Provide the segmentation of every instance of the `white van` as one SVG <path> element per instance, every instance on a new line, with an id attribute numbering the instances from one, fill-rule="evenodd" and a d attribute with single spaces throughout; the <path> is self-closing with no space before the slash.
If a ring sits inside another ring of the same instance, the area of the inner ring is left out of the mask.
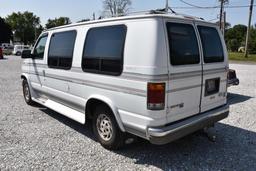
<path id="1" fill-rule="evenodd" d="M 224 39 L 216 25 L 202 20 L 189 17 L 160 14 L 146 14 L 148 15 L 128 16 L 74 24 L 55 28 L 44 31 L 39 38 L 32 52 L 28 51 L 23 51 L 22 58 L 29 58 L 23 61 L 22 69 L 23 89 L 26 104 L 39 103 L 82 124 L 92 119 L 94 133 L 98 140 L 105 148 L 116 149 L 124 143 L 125 132 L 147 139 L 154 144 L 164 144 L 175 140 L 198 130 L 212 125 L 216 122 L 227 117 L 230 109 L 227 104 L 227 82 L 228 60 Z"/>
<path id="2" fill-rule="evenodd" d="M 21 56 L 20 55 L 22 54 L 23 50 L 27 50 L 31 47 L 27 45 L 14 45 L 13 52 L 12 51 L 13 55 Z"/>

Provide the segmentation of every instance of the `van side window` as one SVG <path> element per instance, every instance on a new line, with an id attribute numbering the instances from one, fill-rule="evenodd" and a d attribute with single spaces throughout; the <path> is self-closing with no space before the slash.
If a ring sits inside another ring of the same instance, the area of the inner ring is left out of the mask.
<path id="1" fill-rule="evenodd" d="M 43 59 L 45 50 L 46 43 L 48 35 L 43 35 L 38 41 L 34 49 L 33 54 L 34 55 L 36 59 Z"/>
<path id="2" fill-rule="evenodd" d="M 167 23 L 167 28 L 169 43 L 170 60 L 172 65 L 182 65 L 193 64 L 197 64 L 200 62 L 200 58 L 199 51 L 198 43 L 194 28 L 192 25 L 187 24 L 171 23 Z"/>
<path id="3" fill-rule="evenodd" d="M 123 67 L 123 54 L 126 35 L 126 26 L 122 25 L 118 25 L 116 26 L 112 26 L 93 28 L 88 31 L 84 47 L 83 57 L 82 62 L 82 67 L 83 71 L 88 72 L 104 74 L 115 75 L 120 75 L 122 71 Z"/>
<path id="4" fill-rule="evenodd" d="M 204 57 L 204 62 L 207 63 L 222 62 L 224 61 L 224 57 L 223 48 L 220 37 L 217 30 L 216 29 L 212 27 L 198 26 L 198 28 L 201 39 L 203 49 Z"/>
<path id="5" fill-rule="evenodd" d="M 68 70 L 71 68 L 72 64 L 73 54 L 76 37 L 76 31 L 67 31 L 65 32 L 55 33 L 52 35 L 49 47 L 48 60 L 48 65 L 50 68 L 63 69 Z"/>

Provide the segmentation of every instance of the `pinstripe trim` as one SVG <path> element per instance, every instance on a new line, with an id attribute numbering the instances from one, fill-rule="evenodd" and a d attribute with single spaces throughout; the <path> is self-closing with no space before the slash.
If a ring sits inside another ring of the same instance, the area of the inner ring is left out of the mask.
<path id="1" fill-rule="evenodd" d="M 201 70 L 197 71 L 187 72 L 172 74 L 170 74 L 170 80 L 175 80 L 188 78 L 195 77 L 203 75 L 202 74 Z"/>
<path id="2" fill-rule="evenodd" d="M 75 83 L 92 87 L 100 88 L 112 91 L 115 91 L 130 94 L 136 95 L 144 97 L 147 97 L 147 91 L 143 90 L 126 87 L 109 84 L 98 82 L 87 80 L 80 79 L 67 77 L 63 76 L 56 75 L 52 74 L 46 74 L 45 77 L 61 80 L 63 81 Z M 168 93 L 170 93 L 187 90 L 195 88 L 201 87 L 201 83 L 197 85 L 190 86 L 174 89 L 165 91 Z M 24 74 L 25 73 L 42 76 L 44 75 L 40 72 L 31 72 L 23 70 Z M 166 75 L 161 75 L 158 77 L 166 77 Z M 219 82 L 227 82 L 227 80 L 222 80 Z M 198 73 L 196 70 L 195 72 L 191 74 L 195 74 L 194 75 Z M 202 85 L 205 86 L 205 84 Z M 184 78 L 183 76 L 182 78 Z"/>
<path id="3" fill-rule="evenodd" d="M 142 74 L 130 73 L 124 72 L 119 76 L 104 75 L 107 77 L 113 77 L 122 79 L 126 79 L 136 81 L 143 81 L 147 82 L 160 81 L 168 81 L 168 74 L 156 75 L 150 75 Z M 69 69 L 70 72 L 81 73 L 83 73 L 92 74 L 88 72 L 83 72 L 81 68 L 82 67 L 72 67 L 70 71 Z M 49 67 L 45 64 L 36 64 L 37 67 L 46 68 L 48 68 Z M 25 65 L 23 66 L 34 66 L 34 64 L 30 63 Z"/>
<path id="4" fill-rule="evenodd" d="M 201 76 L 202 74 L 201 70 L 198 71 L 186 72 L 174 74 L 170 74 L 168 79 L 168 74 L 156 75 L 148 75 L 144 74 L 132 73 L 123 72 L 121 76 L 118 76 L 118 78 L 122 79 L 126 79 L 136 81 L 143 81 L 148 82 L 161 81 L 176 80 L 188 78 Z M 214 69 L 204 70 L 203 73 L 205 75 L 217 74 L 218 73 L 224 72 L 227 70 L 224 68 L 217 68 L 219 69 Z M 42 68 L 47 68 L 49 67 L 45 64 L 37 64 L 29 63 L 26 65 L 23 66 L 35 66 L 35 65 Z M 80 73 L 84 73 L 80 67 L 72 67 L 70 71 L 73 72 Z M 106 77 L 114 77 L 112 76 L 106 75 Z M 116 75 L 115 77 L 117 78 Z"/>
<path id="5" fill-rule="evenodd" d="M 187 90 L 195 88 L 201 87 L 201 84 L 196 85 L 190 86 L 174 89 L 170 90 L 168 90 L 167 93 L 171 93 L 181 91 Z"/>
<path id="6" fill-rule="evenodd" d="M 219 69 L 214 69 L 204 70 L 203 73 L 205 75 L 217 74 L 218 73 L 225 72 L 228 70 L 225 68 L 217 68 Z"/>
<path id="7" fill-rule="evenodd" d="M 123 72 L 121 76 L 120 77 L 120 78 L 132 80 L 145 81 L 145 82 L 156 81 L 168 81 L 168 74 L 156 75 L 149 75 L 143 74 L 131 73 Z"/>
<path id="8" fill-rule="evenodd" d="M 112 91 L 123 92 L 121 93 L 131 94 L 139 96 L 145 97 L 147 96 L 147 92 L 143 90 L 135 89 L 127 87 L 125 87 L 109 84 L 98 82 L 86 80 L 71 78 L 70 78 L 63 76 L 59 76 L 51 74 L 46 74 L 45 76 L 46 78 L 50 78 L 59 80 L 69 82 L 78 84 L 93 87 L 100 88 Z M 38 72 L 34 72 L 22 71 L 25 73 L 41 76 L 43 76 L 43 74 Z"/>

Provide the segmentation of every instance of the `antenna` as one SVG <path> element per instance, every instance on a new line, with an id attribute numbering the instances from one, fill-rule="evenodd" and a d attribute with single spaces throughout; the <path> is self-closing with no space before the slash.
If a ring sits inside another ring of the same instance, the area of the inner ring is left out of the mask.
<path id="1" fill-rule="evenodd" d="M 165 12 L 168 13 L 169 7 L 169 0 L 166 0 Z"/>

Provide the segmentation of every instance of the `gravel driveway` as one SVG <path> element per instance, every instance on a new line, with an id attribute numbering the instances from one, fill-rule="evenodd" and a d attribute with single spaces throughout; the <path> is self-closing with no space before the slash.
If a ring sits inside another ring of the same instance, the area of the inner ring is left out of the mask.
<path id="1" fill-rule="evenodd" d="M 78 170 L 176 170 L 256 170 L 256 65 L 244 64 L 230 64 L 231 68 L 236 69 L 240 82 L 239 86 L 229 88 L 229 102 L 231 105 L 229 118 L 219 123 L 211 130 L 217 137 L 216 142 L 211 142 L 202 134 L 197 133 L 186 137 L 175 142 L 162 146 L 158 146 L 152 145 L 146 141 L 142 140 L 126 146 L 121 151 L 113 152 L 106 150 L 96 143 L 91 132 L 90 124 L 83 126 L 56 113 L 43 107 L 31 107 L 25 104 L 22 96 L 20 74 L 21 61 L 18 57 L 10 56 L 4 60 L 0 60 L 0 170 Z"/>

